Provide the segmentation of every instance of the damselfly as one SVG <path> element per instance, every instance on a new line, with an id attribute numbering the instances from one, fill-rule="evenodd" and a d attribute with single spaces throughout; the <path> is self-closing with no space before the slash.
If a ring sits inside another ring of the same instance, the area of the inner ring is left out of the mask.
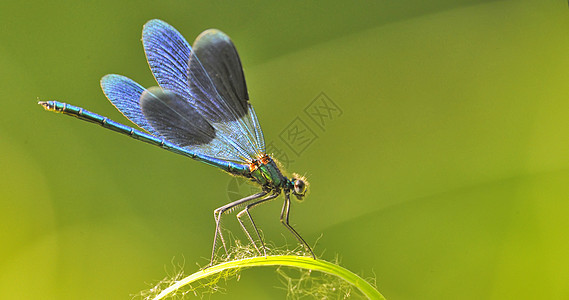
<path id="1" fill-rule="evenodd" d="M 127 118 L 145 131 L 137 130 L 81 108 L 56 101 L 43 101 L 39 102 L 45 109 L 69 115 L 88 121 L 147 143 L 219 168 L 231 174 L 248 178 L 260 186 L 262 191 L 214 209 L 215 231 L 210 265 L 214 260 L 218 237 L 227 253 L 227 246 L 220 227 L 222 215 L 236 208 L 244 207 L 237 215 L 238 221 L 258 253 L 266 255 L 266 248 L 250 213 L 251 208 L 274 199 L 282 193 L 285 199 L 280 216 L 281 222 L 315 259 L 314 253 L 306 242 L 289 223 L 291 195 L 302 201 L 306 194 L 307 182 L 300 177 L 287 178 L 282 174 L 274 160 L 266 154 L 263 134 L 254 110 L 250 103 L 240 59 L 233 43 L 223 32 L 214 29 L 206 30 L 197 37 L 192 48 L 176 29 L 161 20 L 151 20 L 144 25 L 142 41 L 149 66 L 159 86 L 146 89 L 127 77 L 112 74 L 104 76 L 101 81 L 102 90 L 111 103 Z M 248 218 L 260 243 L 259 248 L 243 221 L 243 217 Z"/>

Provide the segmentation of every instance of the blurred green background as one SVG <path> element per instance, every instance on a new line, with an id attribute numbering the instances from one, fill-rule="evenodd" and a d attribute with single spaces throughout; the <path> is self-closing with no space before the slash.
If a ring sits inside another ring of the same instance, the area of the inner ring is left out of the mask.
<path id="1" fill-rule="evenodd" d="M 311 191 L 305 202 L 293 204 L 291 221 L 322 258 L 331 260 L 338 255 L 343 266 L 367 278 L 375 277 L 379 290 L 389 299 L 569 299 L 569 56 L 569 10 L 566 0 L 500 1 L 444 0 L 407 0 L 370 2 L 326 1 L 281 3 L 230 1 L 3 1 L 0 5 L 0 81 L 4 89 L 0 122 L 0 299 L 128 299 L 182 268 L 190 274 L 208 262 L 214 228 L 212 210 L 228 202 L 231 177 L 218 170 L 66 116 L 49 113 L 36 104 L 38 99 L 69 102 L 130 125 L 103 96 L 98 81 L 106 73 L 124 74 L 147 87 L 155 85 L 140 43 L 142 25 L 149 19 L 160 18 L 175 26 L 190 42 L 203 30 L 215 26 L 231 36 L 241 55 L 250 95 L 267 139 L 289 159 L 287 170 L 308 176 Z M 214 294 L 211 299 L 282 299 L 287 295 L 273 269 L 243 271 L 240 280 L 221 284 L 226 292 Z M 282 199 L 253 211 L 267 239 L 279 246 L 295 243 L 278 221 Z M 298 117 L 318 136 L 297 156 L 278 136 Z M 303 110 L 323 92 L 342 112 L 320 128 Z M 238 238 L 242 234 L 231 215 L 224 223 Z"/>

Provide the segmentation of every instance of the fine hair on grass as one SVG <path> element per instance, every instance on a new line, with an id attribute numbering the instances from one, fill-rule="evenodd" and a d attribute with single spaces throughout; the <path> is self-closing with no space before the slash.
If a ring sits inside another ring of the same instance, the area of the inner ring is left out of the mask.
<path id="1" fill-rule="evenodd" d="M 359 293 L 360 298 L 375 299 L 385 299 L 373 285 L 356 274 L 338 265 L 338 258 L 334 263 L 318 259 L 314 259 L 302 250 L 284 250 L 268 248 L 268 256 L 251 256 L 256 251 L 250 246 L 243 246 L 237 241 L 227 256 L 227 260 L 200 270 L 188 276 L 184 276 L 182 272 L 178 272 L 157 284 L 151 289 L 139 294 L 144 299 L 182 299 L 187 295 L 198 296 L 223 290 L 219 285 L 220 280 L 229 280 L 233 278 L 239 279 L 243 270 L 261 267 L 274 267 L 283 285 L 282 289 L 287 290 L 287 299 L 345 299 Z"/>

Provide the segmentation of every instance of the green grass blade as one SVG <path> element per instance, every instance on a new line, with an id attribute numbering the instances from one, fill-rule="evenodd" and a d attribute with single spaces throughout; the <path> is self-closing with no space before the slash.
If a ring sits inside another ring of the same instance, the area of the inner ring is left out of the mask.
<path id="1" fill-rule="evenodd" d="M 181 288 L 194 282 L 217 274 L 226 271 L 234 269 L 239 269 L 262 266 L 280 266 L 298 268 L 323 272 L 340 278 L 354 286 L 365 295 L 368 299 L 378 300 L 386 300 L 372 285 L 357 275 L 346 269 L 335 264 L 322 260 L 315 260 L 309 257 L 286 255 L 274 255 L 276 256 L 259 257 L 255 257 L 229 261 L 215 265 L 206 269 L 194 273 L 176 282 L 165 289 L 152 299 L 156 300 L 163 299 L 169 295 L 173 294 Z"/>

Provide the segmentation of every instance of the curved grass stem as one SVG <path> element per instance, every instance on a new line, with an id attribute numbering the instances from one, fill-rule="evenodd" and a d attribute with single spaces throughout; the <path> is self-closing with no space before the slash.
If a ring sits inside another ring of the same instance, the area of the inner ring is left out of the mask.
<path id="1" fill-rule="evenodd" d="M 215 265 L 206 269 L 194 273 L 176 282 L 165 289 L 152 299 L 156 300 L 163 299 L 168 296 L 175 293 L 181 288 L 194 282 L 229 270 L 263 266 L 281 266 L 311 270 L 323 272 L 340 278 L 354 286 L 360 291 L 369 299 L 374 299 L 386 300 L 372 285 L 357 275 L 344 268 L 332 263 L 321 260 L 315 260 L 311 257 L 307 257 L 287 255 L 274 255 L 276 256 L 259 257 L 255 257 L 229 261 Z"/>

